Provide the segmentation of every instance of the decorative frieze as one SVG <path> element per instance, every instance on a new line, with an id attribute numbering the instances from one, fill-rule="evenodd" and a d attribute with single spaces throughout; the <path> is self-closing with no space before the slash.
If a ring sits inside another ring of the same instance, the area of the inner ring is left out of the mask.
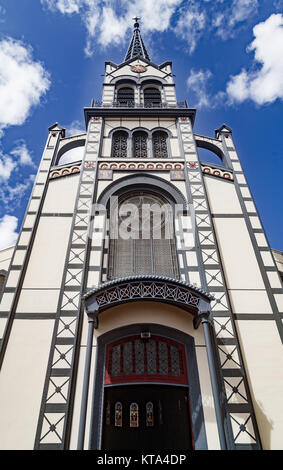
<path id="1" fill-rule="evenodd" d="M 143 170 L 158 171 L 183 170 L 184 166 L 182 163 L 178 162 L 179 163 L 149 162 L 134 162 L 132 161 L 126 162 L 102 162 L 98 165 L 100 170 L 105 170 L 128 171 L 141 171 Z"/>
<path id="2" fill-rule="evenodd" d="M 204 174 L 208 174 L 212 176 L 215 176 L 221 178 L 227 179 L 232 181 L 233 180 L 233 176 L 232 172 L 222 169 L 216 168 L 212 166 L 205 165 L 201 165 L 202 171 Z"/>
<path id="3" fill-rule="evenodd" d="M 72 174 L 79 173 L 80 171 L 80 165 L 76 164 L 76 165 L 68 167 L 61 168 L 54 170 L 50 172 L 49 179 L 53 179 L 65 176 L 68 176 Z"/>

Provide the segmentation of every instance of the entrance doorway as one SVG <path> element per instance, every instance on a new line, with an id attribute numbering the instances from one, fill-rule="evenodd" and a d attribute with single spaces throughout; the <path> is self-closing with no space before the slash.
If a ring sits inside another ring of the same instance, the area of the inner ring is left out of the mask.
<path id="1" fill-rule="evenodd" d="M 166 385 L 141 384 L 109 387 L 105 387 L 103 430 L 102 449 L 107 450 L 187 450 L 192 449 L 192 441 L 190 427 L 187 387 L 182 387 Z"/>
<path id="2" fill-rule="evenodd" d="M 192 437 L 190 420 L 187 373 L 184 346 L 180 343 L 167 338 L 156 335 L 147 335 L 145 339 L 139 335 L 125 337 L 107 346 L 104 395 L 102 448 L 112 450 L 157 450 L 183 450 L 192 448 Z"/>

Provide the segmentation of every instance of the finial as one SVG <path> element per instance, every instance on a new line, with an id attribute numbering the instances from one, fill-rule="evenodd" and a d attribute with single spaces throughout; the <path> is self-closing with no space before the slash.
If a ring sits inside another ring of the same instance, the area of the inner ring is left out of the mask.
<path id="1" fill-rule="evenodd" d="M 139 28 L 139 25 L 138 20 L 142 18 L 137 16 L 136 16 L 131 19 L 135 20 L 134 28 Z"/>

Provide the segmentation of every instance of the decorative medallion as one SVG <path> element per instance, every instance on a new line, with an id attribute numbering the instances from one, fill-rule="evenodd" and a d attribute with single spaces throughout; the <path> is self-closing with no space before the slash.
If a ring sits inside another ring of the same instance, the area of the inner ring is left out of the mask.
<path id="1" fill-rule="evenodd" d="M 131 66 L 131 71 L 137 73 L 142 73 L 146 71 L 147 69 L 146 67 L 140 64 L 136 64 L 136 65 Z"/>
<path id="2" fill-rule="evenodd" d="M 171 170 L 170 173 L 170 177 L 171 181 L 177 180 L 182 181 L 186 180 L 185 179 L 185 175 L 183 170 Z"/>
<path id="3" fill-rule="evenodd" d="M 98 179 L 101 180 L 113 180 L 113 171 L 111 170 L 103 169 L 99 169 L 98 174 Z"/>

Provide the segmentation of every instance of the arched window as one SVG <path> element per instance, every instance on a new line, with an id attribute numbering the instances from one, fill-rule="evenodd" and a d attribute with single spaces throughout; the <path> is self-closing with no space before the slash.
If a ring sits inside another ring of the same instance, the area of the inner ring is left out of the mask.
<path id="1" fill-rule="evenodd" d="M 164 199 L 159 196 L 144 192 L 139 192 L 119 202 L 117 208 L 113 212 L 113 220 L 110 221 L 110 240 L 108 277 L 111 279 L 135 275 L 145 275 L 152 274 L 174 278 L 178 278 L 177 258 L 174 232 L 173 227 L 173 210 L 171 205 Z"/>
<path id="2" fill-rule="evenodd" d="M 153 87 L 149 87 L 144 89 L 144 106 L 147 107 L 151 108 L 152 107 L 161 107 L 161 95 L 159 90 L 158 89 L 158 88 Z"/>
<path id="3" fill-rule="evenodd" d="M 141 382 L 174 383 L 187 384 L 187 379 L 185 353 L 184 348 L 182 344 L 167 338 L 155 335 L 151 335 L 150 339 L 142 339 L 139 335 L 122 338 L 107 346 L 106 355 L 105 385 Z M 113 362 L 117 349 L 119 352 L 119 357 L 121 365 L 119 374 L 113 375 Z M 153 404 L 150 400 L 146 405 L 146 409 L 149 421 L 148 426 L 153 425 Z M 115 347 L 115 355 L 112 353 Z"/>
<path id="4" fill-rule="evenodd" d="M 134 89 L 130 87 L 123 87 L 119 89 L 117 93 L 117 100 L 118 106 L 125 107 L 134 107 Z"/>
<path id="5" fill-rule="evenodd" d="M 153 133 L 152 138 L 153 150 L 153 154 L 154 158 L 167 158 L 168 156 L 167 140 L 168 136 L 166 132 L 162 131 L 157 131 Z"/>
<path id="6" fill-rule="evenodd" d="M 113 132 L 112 145 L 112 151 L 111 153 L 112 157 L 127 157 L 127 143 L 128 135 L 126 131 L 119 130 L 114 133 Z"/>
<path id="7" fill-rule="evenodd" d="M 133 157 L 136 158 L 146 158 L 147 156 L 147 140 L 148 136 L 146 132 L 142 131 L 135 131 L 133 135 Z"/>

